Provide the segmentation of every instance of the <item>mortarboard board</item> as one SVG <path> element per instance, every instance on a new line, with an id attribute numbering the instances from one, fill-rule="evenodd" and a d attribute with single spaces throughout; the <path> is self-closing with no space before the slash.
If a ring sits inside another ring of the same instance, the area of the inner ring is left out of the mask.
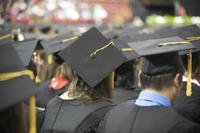
<path id="1" fill-rule="evenodd" d="M 63 60 L 71 66 L 76 72 L 90 87 L 94 87 L 102 81 L 107 76 L 113 72 L 113 71 L 127 60 L 119 50 L 114 46 L 114 42 L 110 42 L 95 28 L 91 28 L 90 30 L 86 32 L 81 36 L 74 42 L 60 53 L 59 54 Z"/>
<path id="2" fill-rule="evenodd" d="M 188 41 L 197 48 L 195 49 L 193 49 L 192 52 L 195 52 L 200 50 L 200 44 L 199 46 L 200 38 L 200 28 L 196 25 L 188 25 L 190 26 L 186 26 L 173 29 L 170 29 L 166 30 L 168 29 L 157 31 L 159 32 L 156 32 L 157 35 L 158 33 L 161 38 L 168 37 L 178 36 Z"/>
<path id="3" fill-rule="evenodd" d="M 17 42 L 13 43 L 14 49 L 15 49 L 23 64 L 23 65 L 27 67 L 27 65 L 28 67 L 31 60 L 32 56 L 38 42 L 38 40 L 34 39 L 30 39 L 32 40 L 27 40 L 19 42 Z"/>
<path id="4" fill-rule="evenodd" d="M 78 36 L 73 34 L 72 32 L 69 32 L 61 35 L 59 35 L 54 38 L 46 40 L 41 41 L 41 44 L 42 46 L 48 54 L 52 54 L 60 52 L 60 51 L 68 46 L 75 41 L 78 37 Z"/>
<path id="5" fill-rule="evenodd" d="M 30 71 L 29 71 L 24 68 L 22 63 L 12 46 L 13 45 L 0 45 L 0 56 L 1 60 L 0 71 L 0 89 L 1 87 L 0 94 L 1 99 L 0 104 L 0 110 L 3 110 L 12 106 L 26 99 L 35 94 L 37 89 L 36 86 L 29 76 L 30 76 L 33 78 L 31 75 Z"/>
<path id="6" fill-rule="evenodd" d="M 176 37 L 163 38 L 159 39 L 145 40 L 146 41 L 131 42 L 127 44 L 134 50 L 138 52 L 137 53 L 141 56 L 147 56 L 156 54 L 162 54 L 172 52 L 188 50 L 195 47 L 191 45 L 189 45 L 190 43 L 181 38 L 176 36 Z M 189 44 L 187 45 L 179 45 L 181 44 Z"/>
<path id="7" fill-rule="evenodd" d="M 12 41 L 13 36 L 12 31 L 12 29 L 10 28 L 4 28 L 0 30 L 0 44 L 11 43 Z"/>
<path id="8" fill-rule="evenodd" d="M 116 29 L 111 28 L 106 25 L 102 25 L 95 27 L 108 39 L 112 39 L 118 36 L 118 31 L 114 30 Z"/>
<path id="9" fill-rule="evenodd" d="M 128 61 L 138 58 L 139 56 L 136 50 L 135 52 L 124 40 L 120 39 L 117 39 L 113 41 L 115 45 L 119 50 L 120 51 L 121 51 L 123 55 L 127 58 L 127 62 Z"/>

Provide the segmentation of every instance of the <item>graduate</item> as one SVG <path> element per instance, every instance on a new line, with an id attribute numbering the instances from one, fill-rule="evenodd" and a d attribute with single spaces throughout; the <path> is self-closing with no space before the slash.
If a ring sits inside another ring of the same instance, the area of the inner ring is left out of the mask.
<path id="1" fill-rule="evenodd" d="M 28 128 L 25 121 L 25 117 L 23 107 L 23 101 L 28 100 L 26 99 L 30 98 L 29 102 L 30 112 L 31 112 L 29 116 L 30 116 L 29 128 L 31 133 L 36 133 L 36 128 L 35 107 L 35 98 L 33 97 L 36 93 L 37 91 L 37 87 L 32 80 L 34 79 L 34 77 L 33 73 L 29 70 L 25 69 L 22 62 L 21 61 L 12 45 L 5 44 L 5 45 L 1 44 L 3 45 L 0 45 L 0 56 L 1 60 L 0 69 L 0 132 L 3 133 L 26 133 L 28 132 Z"/>
<path id="2" fill-rule="evenodd" d="M 44 123 L 42 129 L 42 133 L 50 133 L 67 132 L 80 133 L 85 132 L 89 133 L 92 132 L 96 132 L 100 121 L 102 120 L 106 112 L 111 109 L 115 105 L 110 101 L 112 101 L 110 80 L 110 75 L 113 71 L 127 60 L 125 56 L 114 46 L 114 42 L 109 42 L 96 28 L 92 28 L 81 36 L 74 42 L 60 53 L 59 54 L 64 61 L 71 67 L 72 79 L 66 92 L 59 96 L 56 96 L 54 99 L 50 100 L 47 106 L 46 111 Z"/>
<path id="3" fill-rule="evenodd" d="M 122 53 L 124 55 L 127 57 L 128 61 L 115 70 L 114 74 L 115 78 L 115 87 L 113 90 L 113 99 L 115 103 L 119 104 L 128 100 L 135 99 L 138 95 L 140 91 L 140 90 L 138 87 L 137 81 L 138 77 L 138 69 L 136 68 L 138 65 L 139 56 L 136 52 L 135 54 L 127 43 L 130 40 L 126 40 L 126 41 L 121 38 L 119 39 L 117 39 L 113 42 L 115 42 L 116 46 Z"/>
<path id="4" fill-rule="evenodd" d="M 186 52 L 182 52 L 180 53 L 182 57 L 183 63 L 186 69 L 187 70 L 185 75 L 183 77 L 183 82 L 181 93 L 178 97 L 174 105 L 174 108 L 182 115 L 188 119 L 189 119 L 200 124 L 200 112 L 199 114 L 200 108 L 199 109 L 200 103 L 200 58 L 200 44 L 199 46 L 200 40 L 200 29 L 198 28 L 193 28 L 187 27 L 183 30 L 186 31 L 188 35 L 184 38 L 188 41 L 193 45 L 197 47 L 191 51 L 191 54 L 187 54 Z M 189 88 L 188 83 L 189 85 L 188 81 L 191 81 L 191 85 Z M 191 75 L 191 79 L 187 77 Z M 188 94 L 188 90 L 191 90 L 190 94 L 189 92 Z"/>
<path id="5" fill-rule="evenodd" d="M 190 49 L 195 47 L 186 42 L 182 39 L 178 37 L 173 37 L 171 38 L 164 38 L 158 39 L 139 42 L 131 43 L 129 45 L 142 56 L 145 57 L 143 59 L 140 77 L 140 81 L 142 90 L 137 99 L 128 101 L 119 105 L 111 110 L 109 112 L 105 117 L 99 128 L 102 133 L 147 133 L 157 133 L 190 133 L 200 132 L 200 126 L 186 119 L 177 113 L 171 106 L 174 102 L 181 90 L 181 81 L 184 70 L 178 51 Z M 184 42 L 187 45 L 183 45 Z"/>
<path id="6" fill-rule="evenodd" d="M 45 81 L 41 82 L 39 88 L 39 92 L 36 97 L 37 105 L 38 107 L 43 108 L 45 109 L 48 102 L 50 100 L 56 96 L 61 94 L 65 92 L 67 90 L 71 75 L 69 73 L 69 65 L 66 64 L 58 55 L 59 52 L 70 45 L 71 44 L 79 37 L 70 32 L 64 34 L 56 36 L 56 37 L 51 39 L 45 40 L 42 41 L 41 44 L 44 49 L 44 53 L 45 51 L 47 55 L 52 55 L 49 57 L 45 57 L 48 58 L 52 58 L 49 60 L 52 60 L 50 66 L 53 62 L 56 64 L 56 68 L 52 71 L 50 72 L 54 73 L 52 77 Z"/>

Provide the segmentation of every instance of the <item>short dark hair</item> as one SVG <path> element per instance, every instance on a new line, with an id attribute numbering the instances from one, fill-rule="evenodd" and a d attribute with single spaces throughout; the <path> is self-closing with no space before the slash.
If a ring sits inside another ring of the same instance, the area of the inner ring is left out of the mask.
<path id="1" fill-rule="evenodd" d="M 140 75 L 140 80 L 141 86 L 143 89 L 147 88 L 151 88 L 157 90 L 157 91 L 161 91 L 164 88 L 168 88 L 172 86 L 173 85 L 173 81 L 177 73 L 172 73 L 160 75 L 154 76 L 150 76 L 146 74 L 142 73 Z M 181 84 L 182 78 L 183 73 L 179 73 L 181 74 L 179 78 L 179 81 Z"/>

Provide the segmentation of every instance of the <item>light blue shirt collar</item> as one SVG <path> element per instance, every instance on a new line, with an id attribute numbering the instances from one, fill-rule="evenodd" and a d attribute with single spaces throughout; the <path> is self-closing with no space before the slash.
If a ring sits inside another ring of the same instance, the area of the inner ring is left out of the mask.
<path id="1" fill-rule="evenodd" d="M 167 107 L 171 106 L 171 103 L 169 99 L 164 96 L 161 95 L 157 93 L 146 90 L 142 91 L 141 91 L 138 98 L 136 100 L 135 104 L 139 106 L 163 106 Z"/>

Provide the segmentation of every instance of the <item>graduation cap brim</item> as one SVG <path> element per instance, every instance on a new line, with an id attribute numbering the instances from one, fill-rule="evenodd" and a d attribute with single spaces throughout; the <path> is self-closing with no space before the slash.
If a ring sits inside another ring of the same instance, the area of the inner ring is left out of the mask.
<path id="1" fill-rule="evenodd" d="M 77 39 L 66 41 L 68 42 L 63 42 L 63 40 L 65 40 L 69 38 L 75 37 L 75 36 L 72 32 L 68 32 L 68 33 L 63 34 L 55 37 L 55 38 L 50 39 L 41 41 L 41 45 L 48 54 L 55 54 L 59 52 L 63 49 L 67 47 Z"/>
<path id="2" fill-rule="evenodd" d="M 113 45 L 109 45 L 107 44 L 111 44 L 96 28 L 92 28 L 81 36 L 79 39 L 74 42 L 60 53 L 59 54 L 63 60 L 73 68 L 76 72 L 90 87 L 94 87 L 98 84 L 112 72 L 127 60 L 119 50 Z M 90 55 L 99 49 L 103 49 L 96 53 L 94 57 Z M 104 47 L 107 46 L 106 48 Z"/>
<path id="3" fill-rule="evenodd" d="M 22 101 L 27 99 L 28 97 L 32 96 L 37 93 L 37 88 L 33 81 L 27 76 L 19 76 L 21 77 L 12 78 L 8 80 L 2 81 L 0 81 L 0 89 L 1 87 L 0 94 L 1 99 L 0 104 L 0 110 L 3 110 L 12 106 Z M 17 72 L 21 71 L 26 70 L 23 65 L 21 61 L 16 52 L 12 46 L 13 45 L 0 45 L 0 59 L 1 57 L 0 73 L 3 74 L 13 72 Z"/>
<path id="4" fill-rule="evenodd" d="M 171 45 L 159 46 L 160 43 L 177 42 L 181 42 L 186 41 L 179 37 L 168 37 L 170 38 L 165 38 L 149 40 L 136 42 L 131 42 L 127 44 L 136 51 L 141 56 L 146 56 L 159 54 L 163 54 L 172 52 L 183 51 L 196 48 L 194 46 L 188 43 L 189 44 L 179 44 Z"/>
<path id="5" fill-rule="evenodd" d="M 31 60 L 31 58 L 38 42 L 38 40 L 34 39 L 30 39 L 32 40 L 28 40 L 20 42 L 13 43 L 13 45 L 15 49 L 17 52 L 17 53 L 21 60 L 25 67 L 26 65 L 26 68 L 29 64 Z"/>

